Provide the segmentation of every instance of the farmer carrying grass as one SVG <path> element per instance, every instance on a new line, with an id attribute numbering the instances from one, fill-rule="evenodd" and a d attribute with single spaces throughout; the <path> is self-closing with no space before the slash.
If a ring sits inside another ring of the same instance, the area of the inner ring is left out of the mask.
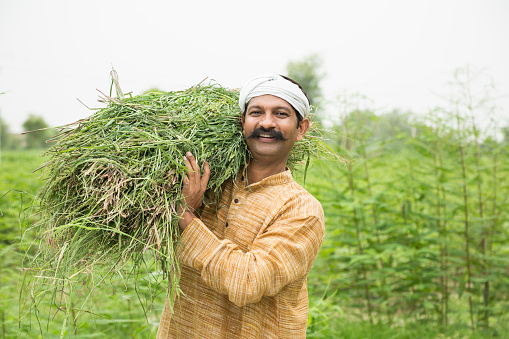
<path id="1" fill-rule="evenodd" d="M 305 338 L 308 311 L 307 276 L 321 245 L 324 233 L 323 209 L 318 201 L 294 181 L 286 164 L 294 143 L 302 139 L 309 127 L 308 115 L 310 110 L 309 99 L 300 86 L 288 78 L 275 74 L 264 74 L 251 80 L 241 89 L 239 103 L 243 115 L 241 119 L 244 137 L 252 156 L 247 166 L 234 182 L 226 182 L 221 204 L 202 206 L 202 200 L 210 174 L 209 165 L 204 161 L 202 176 L 200 166 L 192 154 L 188 152 L 185 160 L 189 170 L 183 190 L 185 201 L 179 212 L 182 246 L 179 259 L 181 266 L 180 286 L 182 293 L 173 306 L 173 314 L 168 302 L 162 314 L 157 338 Z"/>

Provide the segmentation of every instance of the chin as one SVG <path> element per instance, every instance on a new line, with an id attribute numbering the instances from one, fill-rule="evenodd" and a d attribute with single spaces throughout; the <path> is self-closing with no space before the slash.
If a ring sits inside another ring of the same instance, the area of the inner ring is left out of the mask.
<path id="1" fill-rule="evenodd" d="M 270 158 L 272 158 L 274 162 L 277 162 L 281 160 L 287 161 L 285 160 L 288 158 L 288 154 L 282 150 L 278 149 L 252 149 L 251 152 L 252 155 L 255 160 L 259 159 L 259 160 L 263 159 L 266 160 Z"/>
<path id="2" fill-rule="evenodd" d="M 278 142 L 274 144 L 267 144 L 251 140 L 246 142 L 249 149 L 254 159 L 266 159 L 270 157 L 274 157 L 274 161 L 282 160 L 286 160 L 291 150 L 292 149 L 288 150 L 285 146 L 283 142 Z"/>

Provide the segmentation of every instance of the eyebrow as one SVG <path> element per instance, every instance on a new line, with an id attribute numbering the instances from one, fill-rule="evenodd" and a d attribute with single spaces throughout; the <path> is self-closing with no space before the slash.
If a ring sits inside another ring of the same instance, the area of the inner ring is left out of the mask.
<path id="1" fill-rule="evenodd" d="M 276 110 L 281 109 L 282 109 L 286 111 L 292 112 L 292 109 L 289 108 L 285 106 L 277 106 L 273 108 Z M 249 110 L 254 109 L 258 109 L 262 110 L 265 108 L 259 105 L 252 105 L 254 106 L 250 106 L 246 109 Z"/>

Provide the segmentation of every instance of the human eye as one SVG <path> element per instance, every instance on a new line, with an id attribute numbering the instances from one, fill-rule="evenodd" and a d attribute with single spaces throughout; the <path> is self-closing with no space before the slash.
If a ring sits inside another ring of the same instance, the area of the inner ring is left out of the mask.
<path id="1" fill-rule="evenodd" d="M 277 113 L 276 111 L 276 116 L 283 118 L 283 117 L 287 117 L 290 115 L 286 112 L 282 111 L 278 111 Z"/>

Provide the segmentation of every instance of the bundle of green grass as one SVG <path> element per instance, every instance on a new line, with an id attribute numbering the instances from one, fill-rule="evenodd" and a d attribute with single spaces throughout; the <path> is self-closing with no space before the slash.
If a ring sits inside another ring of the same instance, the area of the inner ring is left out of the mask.
<path id="1" fill-rule="evenodd" d="M 224 88 L 216 84 L 207 84 L 176 92 L 156 92 L 124 98 L 108 98 L 108 105 L 88 118 L 61 132 L 47 153 L 48 160 L 43 166 L 45 183 L 38 196 L 40 216 L 38 224 L 42 251 L 35 263 L 40 279 L 49 279 L 53 285 L 82 281 L 99 267 L 109 273 L 113 273 L 128 262 L 135 266 L 142 264 L 148 254 L 161 263 L 165 272 L 178 273 L 177 252 L 179 238 L 177 209 L 182 199 L 181 189 L 183 178 L 187 171 L 184 159 L 185 152 L 191 151 L 200 162 L 205 159 L 210 165 L 211 176 L 208 184 L 205 203 L 212 203 L 221 197 L 222 184 L 236 176 L 249 160 L 250 156 L 242 134 L 238 104 L 238 91 Z M 295 145 L 287 165 L 294 170 L 298 164 L 306 164 L 311 156 L 323 157 L 332 153 L 316 134 L 316 127 L 312 127 L 311 133 Z M 174 280 L 173 288 L 179 283 Z"/>

